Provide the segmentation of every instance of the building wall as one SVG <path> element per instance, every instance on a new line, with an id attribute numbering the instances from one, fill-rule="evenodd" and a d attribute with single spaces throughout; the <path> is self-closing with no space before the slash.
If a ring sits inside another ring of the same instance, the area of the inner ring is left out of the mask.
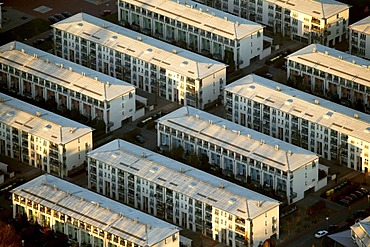
<path id="1" fill-rule="evenodd" d="M 36 101 L 45 100 L 45 101 L 50 100 L 55 101 L 58 106 L 58 109 L 66 108 L 70 110 L 74 109 L 79 111 L 83 115 L 92 119 L 100 119 L 104 120 L 107 126 L 106 131 L 111 131 L 120 127 L 121 127 L 119 119 L 123 120 L 134 116 L 135 112 L 127 112 L 127 115 L 113 115 L 116 124 L 109 128 L 110 119 L 107 115 L 107 111 L 115 112 L 119 109 L 121 109 L 121 104 L 118 109 L 114 108 L 117 103 L 115 102 L 100 101 L 89 97 L 79 92 L 74 91 L 54 83 L 46 81 L 44 84 L 45 79 L 32 74 L 26 73 L 15 69 L 7 65 L 3 65 L 3 69 L 0 65 L 0 86 L 7 88 L 11 92 L 32 99 Z M 135 104 L 135 96 L 130 99 L 130 105 Z M 112 103 L 110 108 L 107 106 Z M 132 94 L 135 93 L 133 88 Z"/>
<path id="2" fill-rule="evenodd" d="M 123 25 L 128 24 L 135 30 L 141 30 L 147 34 L 166 41 L 171 42 L 176 41 L 179 46 L 183 46 L 196 52 L 206 55 L 212 55 L 214 59 L 220 60 L 224 61 L 225 57 L 226 51 L 232 51 L 236 69 L 249 66 L 250 60 L 256 56 L 259 60 L 263 50 L 263 29 L 261 26 L 260 34 L 261 38 L 252 40 L 250 36 L 245 37 L 239 40 L 234 40 L 222 37 L 200 29 L 196 28 L 191 31 L 187 31 L 192 29 L 190 25 L 184 23 L 178 22 L 174 19 L 167 22 L 160 21 L 139 12 L 135 11 L 136 7 L 132 9 L 126 6 L 126 3 L 122 0 L 120 0 L 118 7 L 118 20 Z M 250 49 L 250 43 L 253 43 L 253 46 L 262 48 L 260 49 Z M 251 53 L 243 51 L 248 51 L 251 50 Z"/>
<path id="3" fill-rule="evenodd" d="M 201 233 L 215 240 L 233 247 L 240 246 L 256 246 L 261 242 L 275 234 L 278 239 L 279 235 L 279 227 L 272 228 L 273 225 L 278 227 L 279 207 L 274 208 L 267 212 L 269 217 L 276 219 L 275 224 L 269 221 L 267 225 L 260 224 L 262 215 L 253 220 L 253 228 L 250 227 L 252 221 L 246 218 L 241 218 L 206 203 L 187 196 L 178 192 L 139 177 L 134 174 L 110 165 L 101 161 L 89 157 L 88 166 L 88 185 L 90 189 L 148 213 L 155 216 L 196 232 Z M 267 233 L 264 232 L 266 227 Z"/>
<path id="4" fill-rule="evenodd" d="M 313 17 L 287 8 L 282 8 L 275 4 L 264 0 L 253 1 L 249 0 L 229 0 L 225 2 L 218 0 L 214 1 L 202 0 L 198 0 L 202 3 L 213 7 L 239 16 L 265 25 L 271 27 L 275 32 L 284 34 L 283 35 L 302 42 L 310 44 L 313 43 L 319 43 L 332 46 L 337 42 L 339 42 L 344 38 L 346 38 L 348 26 L 349 10 L 346 10 L 338 13 L 339 16 L 335 15 L 326 19 L 326 24 L 324 19 L 315 19 L 312 21 Z"/>
<path id="5" fill-rule="evenodd" d="M 26 213 L 28 220 L 34 220 L 44 227 L 48 227 L 54 231 L 60 232 L 68 236 L 71 241 L 80 244 L 90 244 L 91 246 L 104 247 L 108 246 L 115 247 L 122 246 L 133 247 L 138 246 L 128 240 L 117 237 L 113 234 L 93 226 L 87 223 L 71 217 L 60 212 L 50 209 L 45 206 L 24 198 L 20 197 L 15 194 L 12 195 L 13 209 L 13 215 L 14 219 L 18 214 Z M 161 241 L 152 247 L 172 247 L 179 246 L 180 237 L 178 232 L 177 232 L 174 239 L 170 237 Z"/>
<path id="6" fill-rule="evenodd" d="M 68 171 L 78 167 L 78 166 L 83 164 L 88 161 L 87 160 L 86 156 L 88 152 L 92 150 L 93 146 L 93 143 L 92 134 L 88 135 L 82 136 L 81 137 L 74 140 L 70 142 L 65 144 L 64 147 L 66 150 L 64 155 L 66 159 L 65 163 Z"/>
<path id="7" fill-rule="evenodd" d="M 68 33 L 60 30 L 54 26 L 54 32 L 55 54 L 63 58 L 80 64 L 96 70 L 132 84 L 136 87 L 148 92 L 157 94 L 166 99 L 184 105 L 189 105 L 201 109 L 203 109 L 205 103 L 216 100 L 220 94 L 220 92 L 213 93 L 213 89 L 208 86 L 209 78 L 191 78 L 169 69 L 163 68 L 129 55 L 110 48 Z M 215 73 L 225 84 L 226 78 L 226 68 Z M 121 119 L 132 118 L 135 111 L 135 106 L 133 112 L 124 111 L 128 114 Z M 202 88 L 199 83 L 199 79 L 204 81 Z M 118 120 L 111 120 L 117 127 Z M 195 85 L 196 91 L 193 90 Z M 99 60 L 103 61 L 100 64 Z"/>
<path id="8" fill-rule="evenodd" d="M 350 28 L 349 29 L 349 50 L 352 55 L 356 55 L 363 58 L 370 59 L 370 48 L 369 50 L 370 44 L 370 35 L 360 32 L 354 30 Z"/>
<path id="9" fill-rule="evenodd" d="M 185 152 L 195 152 L 199 157 L 203 154 L 207 155 L 211 167 L 222 169 L 223 174 L 233 177 L 238 180 L 252 184 L 255 186 L 268 191 L 272 189 L 279 195 L 287 199 L 288 203 L 293 203 L 304 198 L 304 191 L 312 188 L 317 189 L 316 185 L 318 181 L 318 159 L 307 165 L 296 170 L 287 172 L 261 163 L 248 158 L 244 160 L 240 158 L 241 154 L 230 154 L 231 152 L 224 148 L 213 144 L 211 140 L 204 141 L 196 137 L 190 139 L 183 136 L 180 130 L 170 129 L 159 122 L 157 129 L 157 145 L 164 148 L 172 149 L 179 146 L 183 147 Z M 289 177 L 294 179 L 292 184 Z"/>
<path id="10" fill-rule="evenodd" d="M 370 143 L 337 131 L 335 125 L 333 129 L 314 123 L 290 113 L 283 112 L 268 106 L 240 96 L 231 93 L 226 90 L 225 95 L 226 100 L 224 104 L 227 112 L 226 118 L 229 120 L 255 130 L 298 146 L 311 151 L 326 159 L 343 164 L 350 168 L 363 172 L 369 169 L 368 155 L 370 151 L 369 149 Z"/>

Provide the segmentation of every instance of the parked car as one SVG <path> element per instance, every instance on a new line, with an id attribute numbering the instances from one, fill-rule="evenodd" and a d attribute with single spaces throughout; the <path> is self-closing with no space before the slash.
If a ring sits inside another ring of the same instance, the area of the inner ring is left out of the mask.
<path id="1" fill-rule="evenodd" d="M 37 39 L 33 41 L 33 45 L 37 45 L 42 43 L 46 40 L 44 39 Z"/>
<path id="2" fill-rule="evenodd" d="M 360 191 L 357 190 L 353 192 L 360 198 L 364 196 L 364 194 Z"/>
<path id="3" fill-rule="evenodd" d="M 61 14 L 56 14 L 53 16 L 59 20 L 59 21 L 62 20 L 67 19 Z"/>
<path id="4" fill-rule="evenodd" d="M 111 14 L 111 10 L 103 10 L 102 14 L 101 14 L 103 17 Z"/>
<path id="5" fill-rule="evenodd" d="M 344 206 L 349 206 L 350 204 L 351 203 L 347 200 L 345 199 L 341 199 L 337 202 L 340 204 Z"/>
<path id="6" fill-rule="evenodd" d="M 56 17 L 52 16 L 49 16 L 48 19 L 51 23 L 55 23 L 59 21 Z"/>
<path id="7" fill-rule="evenodd" d="M 357 200 L 358 198 L 356 194 L 352 193 L 348 196 L 350 197 L 354 200 Z"/>
<path id="8" fill-rule="evenodd" d="M 327 235 L 328 233 L 329 232 L 325 230 L 321 230 L 319 231 L 315 234 L 315 238 L 321 238 Z"/>
<path id="9" fill-rule="evenodd" d="M 145 139 L 140 135 L 136 135 L 135 138 L 136 141 L 140 143 L 144 143 L 145 141 Z"/>
<path id="10" fill-rule="evenodd" d="M 363 194 L 366 195 L 370 192 L 365 188 L 361 187 L 360 189 Z"/>
<path id="11" fill-rule="evenodd" d="M 69 12 L 66 11 L 61 13 L 65 18 L 71 17 L 73 15 Z"/>

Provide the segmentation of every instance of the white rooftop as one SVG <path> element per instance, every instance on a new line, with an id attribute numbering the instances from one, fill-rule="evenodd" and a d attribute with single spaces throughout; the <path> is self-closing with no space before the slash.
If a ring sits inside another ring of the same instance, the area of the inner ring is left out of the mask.
<path id="1" fill-rule="evenodd" d="M 367 35 L 370 35 L 370 16 L 367 17 L 349 26 L 349 29 L 351 29 L 358 32 L 363 33 Z"/>
<path id="2" fill-rule="evenodd" d="M 0 122 L 44 139 L 59 144 L 65 144 L 73 140 L 90 133 L 94 129 L 56 114 L 14 98 L 0 92 Z M 39 113 L 39 116 L 35 115 Z"/>
<path id="3" fill-rule="evenodd" d="M 131 173 L 162 186 L 183 194 L 191 198 L 205 202 L 210 205 L 217 208 L 228 212 L 240 217 L 253 219 L 267 211 L 279 206 L 279 202 L 266 196 L 250 190 L 202 171 L 171 159 L 159 154 L 122 140 L 117 139 L 103 146 L 93 150 L 88 153 L 88 157 L 101 161 L 119 169 Z M 223 188 L 218 187 L 222 184 Z"/>
<path id="4" fill-rule="evenodd" d="M 354 231 L 359 239 L 361 240 L 365 247 L 366 246 L 370 246 L 370 217 L 368 217 L 364 219 L 359 221 L 350 227 L 352 231 Z"/>
<path id="5" fill-rule="evenodd" d="M 218 35 L 233 40 L 240 40 L 258 31 L 263 30 L 263 26 L 259 24 L 224 12 L 189 0 L 179 0 L 179 4 L 176 0 L 171 1 L 165 0 L 120 0 L 132 4 L 161 15 L 187 24 L 192 26 Z"/>
<path id="6" fill-rule="evenodd" d="M 368 141 L 370 137 L 370 115 L 354 110 L 332 102 L 273 81 L 253 74 L 251 74 L 236 81 L 226 86 L 224 90 L 252 100 L 309 121 L 359 139 Z M 355 118 L 355 114 L 357 114 L 358 119 Z M 318 105 L 314 102 L 318 100 Z M 277 89 L 279 86 L 279 92 Z"/>
<path id="7" fill-rule="evenodd" d="M 114 24 L 84 13 L 79 13 L 71 17 L 61 21 L 53 25 L 54 28 L 64 31 L 109 48 L 118 51 L 147 62 L 194 79 L 201 79 L 221 70 L 226 68 L 225 64 L 172 45 L 120 26 Z M 137 40 L 140 36 L 141 41 Z"/>
<path id="8" fill-rule="evenodd" d="M 318 44 L 311 44 L 287 56 L 288 60 L 291 60 L 299 63 L 328 73 L 345 79 L 360 84 L 370 87 L 370 61 L 348 54 L 344 52 L 340 51 Z"/>
<path id="9" fill-rule="evenodd" d="M 350 6 L 341 2 L 333 0 L 265 0 L 268 2 L 273 3 L 284 8 L 288 9 L 309 15 L 319 19 L 327 19 L 344 11 L 350 8 Z"/>
<path id="10" fill-rule="evenodd" d="M 12 190 L 12 193 L 36 202 L 47 207 L 84 222 L 105 231 L 130 241 L 139 246 L 147 245 L 152 246 L 180 231 L 180 229 L 173 225 L 120 203 L 112 200 L 66 181 L 48 174 L 44 174 Z"/>
<path id="11" fill-rule="evenodd" d="M 309 151 L 288 143 L 253 130 L 227 120 L 200 110 L 187 106 L 174 111 L 158 119 L 158 123 L 171 127 L 187 134 L 216 145 L 235 152 L 286 172 L 293 171 L 313 162 L 318 160 L 317 155 Z"/>
<path id="12" fill-rule="evenodd" d="M 109 101 L 135 90 L 134 86 L 130 84 L 96 71 L 77 64 L 43 51 L 19 42 L 14 41 L 0 47 L 0 63 L 8 65 L 18 70 L 32 74 L 51 82 L 75 91 L 97 100 L 103 101 L 105 100 Z"/>

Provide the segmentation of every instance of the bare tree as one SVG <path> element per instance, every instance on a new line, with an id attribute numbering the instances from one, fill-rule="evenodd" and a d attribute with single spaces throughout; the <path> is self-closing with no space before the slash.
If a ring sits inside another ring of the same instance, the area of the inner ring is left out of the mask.
<path id="1" fill-rule="evenodd" d="M 20 236 L 16 233 L 15 229 L 10 225 L 3 222 L 0 222 L 0 230 L 1 228 L 0 235 L 0 247 L 20 247 L 21 245 L 21 240 Z"/>

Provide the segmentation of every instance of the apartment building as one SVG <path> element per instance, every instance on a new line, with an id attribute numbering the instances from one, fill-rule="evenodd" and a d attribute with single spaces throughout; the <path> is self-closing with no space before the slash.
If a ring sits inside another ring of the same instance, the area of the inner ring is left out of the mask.
<path id="1" fill-rule="evenodd" d="M 176 247 L 180 246 L 180 238 L 179 233 L 180 229 L 173 225 L 149 215 L 90 191 L 86 189 L 51 175 L 46 174 L 38 177 L 12 190 L 13 218 L 20 214 L 26 214 L 28 219 L 36 222 L 42 226 L 49 228 L 55 232 L 59 232 L 67 235 L 71 244 L 75 246 L 117 247 L 121 246 L 134 247 L 142 246 L 163 247 Z"/>
<path id="2" fill-rule="evenodd" d="M 367 218 L 360 220 L 356 221 L 356 223 L 350 227 L 351 235 L 351 237 L 355 246 L 361 247 L 366 246 L 370 246 L 370 226 L 369 228 L 370 221 L 370 217 L 367 217 Z"/>
<path id="3" fill-rule="evenodd" d="M 48 173 L 52 173 L 60 177 L 66 177 L 70 171 L 82 165 L 86 160 L 86 153 L 91 150 L 93 145 L 92 128 L 27 103 L 4 94 L 0 92 L 0 154 L 14 158 L 22 162 L 38 168 Z"/>
<path id="4" fill-rule="evenodd" d="M 370 59 L 370 16 L 367 17 L 349 26 L 349 50 L 351 54 L 362 57 L 368 59 Z"/>
<path id="5" fill-rule="evenodd" d="M 274 31 L 295 40 L 305 43 L 318 43 L 329 46 L 333 46 L 336 42 L 340 42 L 344 38 L 346 38 L 347 32 L 350 6 L 337 1 L 331 0 L 319 1 L 321 0 L 291 0 L 287 1 L 267 0 L 197 0 L 199 2 L 233 14 L 260 23 L 269 27 Z"/>
<path id="6" fill-rule="evenodd" d="M 55 39 L 56 55 L 99 71 L 119 79 L 129 82 L 138 88 L 183 105 L 190 105 L 197 108 L 203 109 L 206 104 L 218 99 L 222 89 L 226 84 L 226 65 L 216 61 L 155 39 L 89 15 L 84 13 L 80 13 L 53 25 Z"/>
<path id="7" fill-rule="evenodd" d="M 318 156 L 311 152 L 280 140 L 271 137 L 214 115 L 189 107 L 183 107 L 157 120 L 157 145 L 164 149 L 171 149 L 182 146 L 186 154 L 195 153 L 198 157 L 207 156 L 209 163 L 213 169 L 221 169 L 222 173 L 226 175 L 268 191 L 272 190 L 289 203 L 295 203 L 303 198 L 305 191 L 315 191 L 326 185 L 326 178 L 319 177 L 319 169 Z"/>
<path id="8" fill-rule="evenodd" d="M 14 95 L 18 95 L 32 99 L 36 101 L 52 103 L 56 104 L 61 111 L 65 109 L 78 111 L 81 114 L 91 119 L 96 119 L 103 120 L 106 125 L 106 131 L 114 130 L 122 126 L 124 123 L 135 119 L 143 114 L 143 109 L 136 111 L 135 92 L 135 88 L 130 84 L 71 62 L 48 53 L 19 42 L 14 41 L 0 47 L 0 88 Z"/>
<path id="9" fill-rule="evenodd" d="M 247 127 L 298 146 L 311 151 L 326 159 L 335 161 L 350 168 L 363 172 L 369 171 L 370 116 L 332 102 L 292 88 L 268 79 L 252 74 L 230 84 L 225 89 L 225 100 L 224 104 L 227 112 L 227 119 Z"/>
<path id="10" fill-rule="evenodd" d="M 287 77 L 295 83 L 305 90 L 341 103 L 345 105 L 358 108 L 370 113 L 370 100 L 369 96 L 370 90 L 370 61 L 318 44 L 312 44 L 287 56 Z"/>
<path id="11" fill-rule="evenodd" d="M 110 197 L 162 219 L 166 220 L 180 226 L 200 233 L 229 246 L 257 246 L 266 239 L 273 237 L 279 239 L 279 202 L 275 200 L 199 170 L 151 151 L 122 140 L 115 140 L 88 153 L 88 184 L 89 188 Z"/>
<path id="12" fill-rule="evenodd" d="M 131 28 L 136 29 L 160 39 L 171 42 L 201 54 L 206 55 L 233 65 L 235 69 L 243 68 L 249 66 L 251 62 L 257 61 L 263 57 L 263 26 L 254 22 L 235 16 L 226 13 L 188 0 L 171 1 L 153 0 L 146 1 L 134 0 L 118 0 L 118 19 L 122 25 L 130 26 Z"/>

